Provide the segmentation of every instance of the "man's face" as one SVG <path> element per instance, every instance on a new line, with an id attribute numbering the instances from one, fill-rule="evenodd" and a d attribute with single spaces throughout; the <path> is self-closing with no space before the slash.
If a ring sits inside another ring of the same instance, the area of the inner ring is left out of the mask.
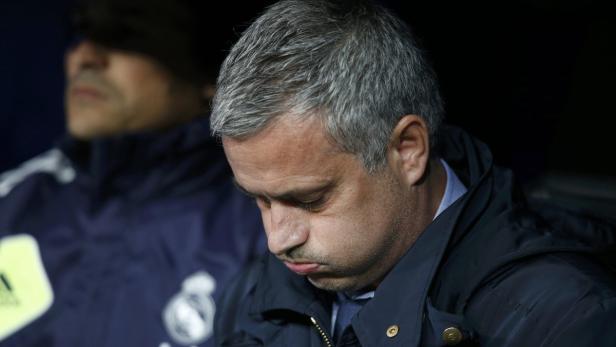
<path id="1" fill-rule="evenodd" d="M 78 138 L 86 139 L 144 130 L 161 129 L 189 120 L 197 115 L 201 106 L 201 97 L 198 88 L 176 80 L 170 72 L 151 58 L 137 53 L 116 50 L 101 46 L 85 39 L 67 52 L 65 64 L 67 79 L 65 97 L 68 131 Z"/>
<path id="2" fill-rule="evenodd" d="M 306 277 L 317 287 L 328 290 L 356 290 L 376 286 L 407 249 L 409 243 L 404 229 L 410 217 L 408 212 L 411 207 L 404 198 L 406 189 L 388 168 L 377 174 L 370 175 L 356 156 L 342 152 L 329 142 L 319 121 L 313 118 L 303 121 L 283 116 L 273 124 L 253 137 L 243 140 L 223 138 L 223 145 L 238 184 L 242 190 L 255 197 L 261 212 L 267 235 L 269 249 L 293 271 Z"/>

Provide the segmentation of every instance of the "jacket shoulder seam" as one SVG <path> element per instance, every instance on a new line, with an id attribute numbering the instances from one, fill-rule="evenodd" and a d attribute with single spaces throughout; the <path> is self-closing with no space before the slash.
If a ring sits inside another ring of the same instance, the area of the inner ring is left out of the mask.
<path id="1" fill-rule="evenodd" d="M 40 173 L 48 174 L 54 177 L 60 184 L 67 184 L 71 182 L 75 179 L 76 173 L 68 158 L 57 148 L 53 148 L 23 163 L 14 169 L 0 173 L 0 198 L 6 197 L 19 185 L 33 175 Z"/>

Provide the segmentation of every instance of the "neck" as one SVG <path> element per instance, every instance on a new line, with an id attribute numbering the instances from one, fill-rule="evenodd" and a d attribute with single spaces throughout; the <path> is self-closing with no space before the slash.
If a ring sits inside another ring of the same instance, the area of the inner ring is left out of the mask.
<path id="1" fill-rule="evenodd" d="M 423 178 L 417 185 L 412 188 L 409 199 L 409 206 L 406 208 L 411 212 L 407 216 L 407 222 L 410 227 L 409 232 L 412 237 L 409 248 L 433 220 L 443 198 L 445 192 L 447 181 L 447 175 L 445 169 L 439 159 L 430 159 L 428 167 Z"/>
<path id="2" fill-rule="evenodd" d="M 439 159 L 430 160 L 430 161 L 424 177 L 416 186 L 413 186 L 405 198 L 406 203 L 402 208 L 400 219 L 395 223 L 395 227 L 399 228 L 399 232 L 390 248 L 391 252 L 387 261 L 389 264 L 389 269 L 393 267 L 413 245 L 419 237 L 433 220 L 445 192 L 447 181 L 447 177 L 446 172 Z M 365 291 L 373 290 L 377 288 L 380 283 L 387 274 L 387 271 L 375 282 L 363 289 Z"/>
<path id="3" fill-rule="evenodd" d="M 419 237 L 433 220 L 443 197 L 445 192 L 447 180 L 446 172 L 439 159 L 431 159 L 424 177 L 416 186 L 412 187 L 409 195 L 403 222 L 406 232 L 406 251 L 411 248 Z"/>

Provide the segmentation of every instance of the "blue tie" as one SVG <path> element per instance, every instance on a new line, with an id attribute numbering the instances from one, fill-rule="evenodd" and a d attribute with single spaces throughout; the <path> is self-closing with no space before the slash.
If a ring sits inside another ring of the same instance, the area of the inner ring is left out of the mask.
<path id="1" fill-rule="evenodd" d="M 349 326 L 351 322 L 351 320 L 363 306 L 370 298 L 358 299 L 353 299 L 342 293 L 337 293 L 337 297 L 338 311 L 334 327 L 334 331 L 333 333 L 335 341 L 338 342 L 343 334 L 345 328 Z"/>

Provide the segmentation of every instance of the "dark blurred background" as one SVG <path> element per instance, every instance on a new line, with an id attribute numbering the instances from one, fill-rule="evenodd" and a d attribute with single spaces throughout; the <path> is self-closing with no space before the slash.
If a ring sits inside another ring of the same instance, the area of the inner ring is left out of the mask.
<path id="1" fill-rule="evenodd" d="M 591 175 L 601 177 L 616 177 L 610 123 L 615 114 L 612 103 L 616 87 L 615 22 L 613 13 L 598 2 L 586 1 L 526 0 L 488 5 L 479 3 L 457 2 L 381 0 L 409 22 L 433 61 L 440 79 L 447 106 L 449 122 L 463 126 L 492 147 L 497 163 L 512 167 L 522 183 L 530 182 L 549 172 Z M 8 169 L 48 148 L 63 131 L 63 53 L 69 42 L 68 10 L 71 0 L 0 0 L 0 172 Z"/>
<path id="2" fill-rule="evenodd" d="M 409 21 L 431 56 L 440 79 L 447 106 L 449 121 L 464 127 L 489 144 L 493 149 L 497 162 L 514 168 L 520 179 L 526 182 L 547 171 L 599 175 L 616 175 L 612 151 L 616 147 L 610 140 L 612 119 L 616 113 L 611 105 L 615 93 L 616 67 L 616 42 L 614 13 L 598 2 L 578 1 L 521 0 L 514 2 L 495 2 L 491 5 L 470 2 L 408 1 L 386 1 Z"/>
<path id="3" fill-rule="evenodd" d="M 64 132 L 63 107 L 63 57 L 65 48 L 69 42 L 68 9 L 70 0 L 0 0 L 0 172 L 10 168 L 27 159 L 49 148 L 55 139 Z"/>

